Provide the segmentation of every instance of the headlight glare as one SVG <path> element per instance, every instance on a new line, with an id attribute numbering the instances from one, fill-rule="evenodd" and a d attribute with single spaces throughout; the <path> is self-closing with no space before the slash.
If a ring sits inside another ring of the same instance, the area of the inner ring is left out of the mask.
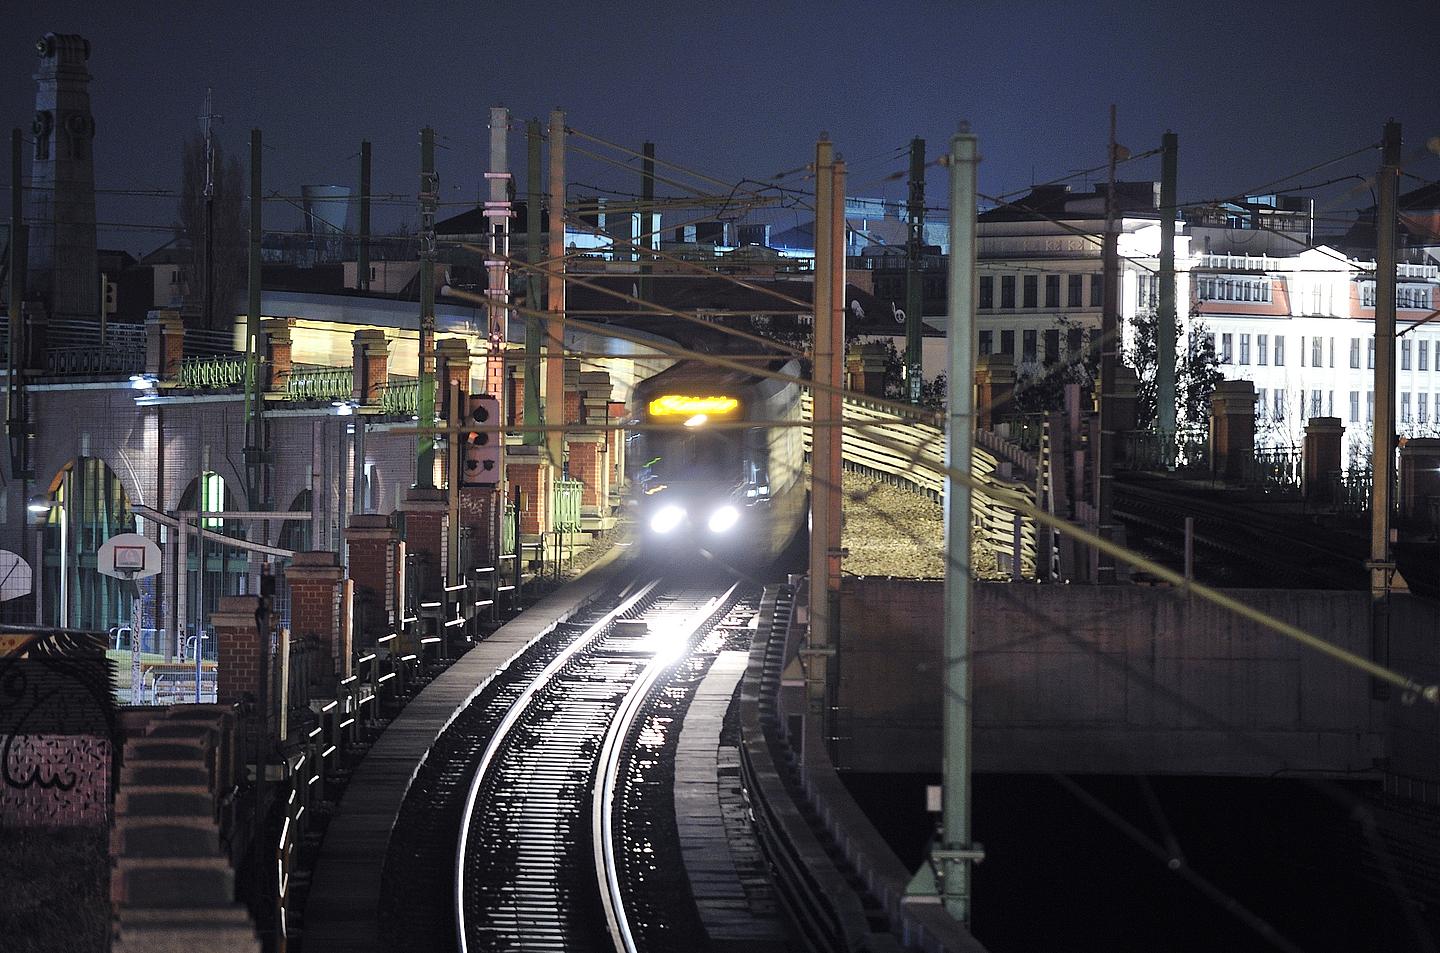
<path id="1" fill-rule="evenodd" d="M 708 528 L 713 533 L 724 533 L 734 527 L 739 518 L 739 511 L 733 506 L 727 505 L 721 507 L 713 512 L 708 521 Z"/>
<path id="2" fill-rule="evenodd" d="M 681 507 L 673 504 L 668 504 L 657 510 L 650 518 L 650 527 L 653 532 L 663 535 L 672 531 L 684 520 L 685 512 Z"/>

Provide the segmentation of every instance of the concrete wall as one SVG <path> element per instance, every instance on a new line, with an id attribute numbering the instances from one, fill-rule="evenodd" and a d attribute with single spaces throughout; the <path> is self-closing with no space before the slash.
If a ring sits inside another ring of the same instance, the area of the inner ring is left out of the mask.
<path id="1" fill-rule="evenodd" d="M 1373 770 L 1384 753 L 1387 703 L 1371 701 L 1369 680 L 1333 660 L 1207 604 L 1161 588 L 1010 585 L 999 583 L 976 586 L 973 684 L 976 768 L 986 772 L 1165 773 L 1267 776 L 1277 771 L 1344 772 Z M 842 597 L 838 698 L 838 763 L 845 768 L 868 771 L 939 771 L 940 761 L 940 702 L 942 586 L 939 582 L 847 578 Z M 1369 652 L 1369 597 L 1365 592 L 1234 590 L 1233 596 L 1363 655 Z M 1407 626 L 1423 615 L 1434 632 L 1434 611 L 1414 604 Z M 1434 737 L 1416 725 L 1416 745 L 1434 744 Z"/>

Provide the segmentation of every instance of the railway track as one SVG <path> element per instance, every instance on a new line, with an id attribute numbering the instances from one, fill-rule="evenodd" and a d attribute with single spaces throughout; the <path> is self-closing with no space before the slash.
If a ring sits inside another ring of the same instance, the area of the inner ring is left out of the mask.
<path id="1" fill-rule="evenodd" d="M 543 668 L 491 706 L 491 714 L 504 707 L 477 759 L 460 819 L 460 840 L 455 855 L 454 895 L 458 948 L 465 953 L 494 950 L 650 950 L 687 948 L 683 926 L 695 914 L 677 898 L 678 850 L 664 843 L 664 828 L 674 820 L 665 760 L 657 755 L 673 725 L 686 680 L 674 676 L 734 633 L 746 630 L 758 594 L 742 592 L 738 584 L 673 584 L 655 580 L 631 586 L 558 651 L 551 645 Z"/>

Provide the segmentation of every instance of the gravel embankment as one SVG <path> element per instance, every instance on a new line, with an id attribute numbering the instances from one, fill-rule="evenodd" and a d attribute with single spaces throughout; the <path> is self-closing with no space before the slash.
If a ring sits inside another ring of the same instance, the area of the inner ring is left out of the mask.
<path id="1" fill-rule="evenodd" d="M 913 578 L 942 578 L 945 572 L 943 506 L 920 494 L 876 481 L 864 476 L 847 472 L 843 478 L 845 501 L 842 546 L 849 551 L 843 562 L 843 572 L 853 575 Z M 984 579 L 998 575 L 993 554 L 977 546 L 975 550 L 976 575 Z"/>

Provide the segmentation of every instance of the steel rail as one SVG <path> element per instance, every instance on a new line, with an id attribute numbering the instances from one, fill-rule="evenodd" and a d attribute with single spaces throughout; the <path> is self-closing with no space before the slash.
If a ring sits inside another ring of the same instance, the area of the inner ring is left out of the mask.
<path id="1" fill-rule="evenodd" d="M 462 814 L 456 855 L 455 898 L 457 937 L 459 953 L 468 953 L 464 885 L 470 823 L 480 791 L 492 764 L 532 701 L 547 688 L 559 672 L 577 655 L 598 639 L 603 638 L 617 619 L 642 601 L 658 587 L 660 580 L 655 578 L 606 613 L 553 659 L 509 707 L 488 743 L 475 771 Z"/>
<path id="2" fill-rule="evenodd" d="M 645 703 L 653 686 L 671 667 L 684 658 L 684 654 L 664 657 L 658 648 L 642 677 L 636 680 L 622 701 L 601 748 L 592 796 L 592 846 L 598 887 L 606 918 L 608 931 L 617 951 L 634 953 L 638 951 L 624 903 L 624 893 L 616 859 L 613 817 L 613 807 L 625 761 L 624 748 L 636 720 L 645 708 Z M 739 584 L 738 580 L 722 594 L 711 598 L 682 623 L 675 637 L 688 646 L 697 633 L 709 628 L 731 608 Z"/>

